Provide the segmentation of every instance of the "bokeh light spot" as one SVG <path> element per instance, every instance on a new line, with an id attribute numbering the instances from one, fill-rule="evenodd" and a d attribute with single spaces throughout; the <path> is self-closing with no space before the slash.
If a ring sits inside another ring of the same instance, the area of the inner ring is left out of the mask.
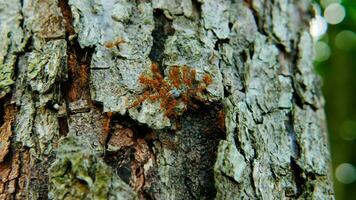
<path id="1" fill-rule="evenodd" d="M 356 177 L 356 174 L 355 169 L 353 165 L 348 163 L 342 163 L 336 168 L 335 172 L 335 176 L 338 181 L 345 184 L 349 184 L 355 181 Z"/>
<path id="2" fill-rule="evenodd" d="M 345 9 L 341 4 L 337 3 L 331 3 L 333 4 L 328 5 L 324 12 L 324 16 L 326 21 L 330 24 L 338 24 L 338 23 L 342 22 L 345 17 Z"/>
<path id="3" fill-rule="evenodd" d="M 347 30 L 343 30 L 338 33 L 335 38 L 335 44 L 339 49 L 347 51 L 347 50 L 351 50 L 352 48 L 356 46 L 356 34 L 354 32 Z"/>
<path id="4" fill-rule="evenodd" d="M 326 61 L 328 59 L 329 59 L 331 52 L 329 45 L 325 42 L 321 41 L 316 41 L 314 45 L 314 60 L 319 62 Z"/>
<path id="5" fill-rule="evenodd" d="M 327 23 L 324 18 L 319 15 L 316 15 L 315 18 L 312 19 L 310 23 L 310 33 L 314 38 L 318 38 L 324 34 L 326 33 L 327 29 Z"/>

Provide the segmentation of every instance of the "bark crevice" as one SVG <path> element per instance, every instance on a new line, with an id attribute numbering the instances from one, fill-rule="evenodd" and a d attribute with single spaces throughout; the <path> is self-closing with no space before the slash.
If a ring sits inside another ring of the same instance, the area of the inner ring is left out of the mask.
<path id="1" fill-rule="evenodd" d="M 153 43 L 151 50 L 149 54 L 149 58 L 154 62 L 161 64 L 164 55 L 163 55 L 165 48 L 165 44 L 166 40 L 169 36 L 173 35 L 175 31 L 172 27 L 172 20 L 167 19 L 164 14 L 164 11 L 160 9 L 156 9 L 153 11 L 154 23 L 154 30 L 152 31 Z"/>

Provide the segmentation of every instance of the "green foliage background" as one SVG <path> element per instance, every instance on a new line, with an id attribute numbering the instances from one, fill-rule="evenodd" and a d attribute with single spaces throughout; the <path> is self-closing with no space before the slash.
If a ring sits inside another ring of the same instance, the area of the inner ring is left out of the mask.
<path id="1" fill-rule="evenodd" d="M 353 170 L 355 173 L 356 159 L 356 84 L 356 38 L 351 38 L 339 37 L 342 41 L 348 48 L 340 48 L 336 39 L 338 34 L 342 31 L 347 30 L 354 32 L 356 36 L 356 0 L 344 0 L 340 2 L 344 7 L 346 11 L 346 16 L 341 23 L 334 25 L 328 24 L 328 32 L 320 39 L 329 45 L 330 49 L 330 56 L 327 60 L 319 62 L 315 60 L 315 67 L 318 73 L 322 76 L 324 84 L 323 90 L 326 101 L 326 111 L 332 157 L 334 184 L 337 199 L 356 199 L 356 181 L 346 184 L 339 181 L 335 175 L 335 171 L 338 166 L 343 163 L 348 163 L 353 165 Z M 321 7 L 321 14 L 323 11 L 323 7 Z"/>

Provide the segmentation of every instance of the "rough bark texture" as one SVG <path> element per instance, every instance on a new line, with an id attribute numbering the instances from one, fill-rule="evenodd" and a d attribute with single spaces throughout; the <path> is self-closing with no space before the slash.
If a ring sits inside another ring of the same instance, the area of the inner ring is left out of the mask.
<path id="1" fill-rule="evenodd" d="M 280 0 L 267 1 L 259 0 L 84 0 L 0 0 L 0 199 L 232 199 L 333 199 L 332 181 L 329 172 L 330 155 L 328 150 L 324 111 L 319 79 L 313 71 L 312 54 L 312 39 L 308 31 L 308 23 L 312 16 L 311 3 L 307 0 L 298 1 Z M 150 67 L 155 62 L 158 68 Z"/>

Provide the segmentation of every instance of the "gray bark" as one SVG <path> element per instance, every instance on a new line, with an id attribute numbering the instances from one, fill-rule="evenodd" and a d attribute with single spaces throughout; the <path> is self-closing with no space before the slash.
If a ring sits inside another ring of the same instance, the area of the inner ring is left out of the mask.
<path id="1" fill-rule="evenodd" d="M 309 21 L 312 17 L 311 1 L 305 0 L 300 1 L 224 0 L 114 0 L 32 0 L 0 0 L 0 178 L 0 199 L 334 199 L 324 110 L 324 101 L 320 90 L 321 82 L 313 70 L 312 54 L 313 40 L 308 31 Z M 159 87 L 140 81 L 143 77 L 160 83 Z M 156 71 L 150 68 L 154 62 L 160 67 Z"/>

